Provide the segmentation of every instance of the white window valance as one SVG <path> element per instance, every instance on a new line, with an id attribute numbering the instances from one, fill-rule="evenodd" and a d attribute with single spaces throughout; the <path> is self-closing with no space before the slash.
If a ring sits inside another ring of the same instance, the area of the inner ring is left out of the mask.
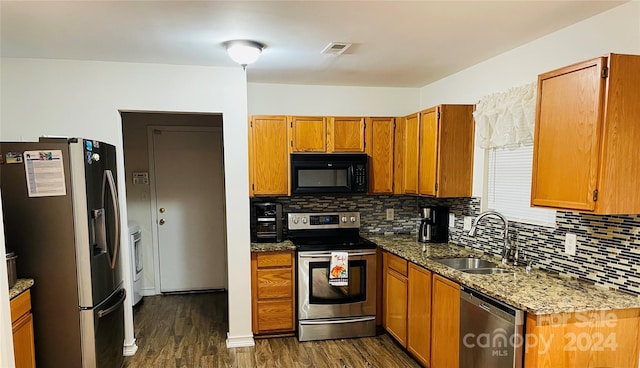
<path id="1" fill-rule="evenodd" d="M 537 84 L 535 82 L 522 86 L 512 88 L 505 92 L 496 93 L 483 97 L 476 106 L 476 110 L 473 114 L 476 122 L 477 140 L 481 148 L 498 148 L 511 147 L 532 144 L 534 132 L 536 101 L 536 92 Z"/>

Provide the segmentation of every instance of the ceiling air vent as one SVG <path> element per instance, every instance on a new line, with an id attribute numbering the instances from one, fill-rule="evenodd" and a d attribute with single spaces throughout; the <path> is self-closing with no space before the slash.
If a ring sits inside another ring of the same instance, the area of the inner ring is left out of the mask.
<path id="1" fill-rule="evenodd" d="M 332 42 L 324 48 L 321 52 L 323 54 L 341 55 L 342 54 L 352 45 L 351 43 L 337 42 Z"/>

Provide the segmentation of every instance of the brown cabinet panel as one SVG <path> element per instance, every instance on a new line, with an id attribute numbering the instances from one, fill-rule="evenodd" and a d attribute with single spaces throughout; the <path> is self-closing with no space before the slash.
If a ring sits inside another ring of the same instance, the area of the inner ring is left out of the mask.
<path id="1" fill-rule="evenodd" d="M 252 300 L 252 325 L 254 334 L 261 335 L 293 334 L 295 330 L 295 292 L 294 251 L 284 251 L 282 252 L 255 252 L 251 254 Z"/>
<path id="2" fill-rule="evenodd" d="M 441 105 L 437 107 L 440 114 L 438 126 L 438 142 L 437 165 L 436 169 L 437 197 L 470 197 L 472 193 L 475 125 L 473 118 L 474 105 Z"/>
<path id="3" fill-rule="evenodd" d="M 387 262 L 388 268 L 389 268 L 397 272 L 401 275 L 406 277 L 408 274 L 407 270 L 408 264 L 408 262 L 404 259 L 390 253 L 387 253 L 387 258 L 388 258 Z"/>
<path id="4" fill-rule="evenodd" d="M 459 346 L 460 306 L 460 292 L 459 285 L 439 275 L 433 275 L 432 298 L 431 351 L 431 368 L 450 368 L 459 366 Z"/>
<path id="5" fill-rule="evenodd" d="M 251 184 L 250 195 L 288 195 L 289 170 L 289 160 L 287 130 L 287 121 L 285 116 L 254 116 L 250 118 L 249 137 L 250 178 Z"/>
<path id="6" fill-rule="evenodd" d="M 369 180 L 369 193 L 392 193 L 394 182 L 394 154 L 395 132 L 395 118 L 367 118 L 367 130 L 366 146 L 369 157 L 369 165 L 370 169 Z"/>
<path id="7" fill-rule="evenodd" d="M 27 290 L 9 302 L 11 313 L 14 351 L 15 363 L 16 367 L 23 368 L 30 368 L 35 367 L 35 354 L 34 337 L 33 316 L 31 312 L 31 303 L 30 290 Z"/>
<path id="8" fill-rule="evenodd" d="M 395 126 L 393 170 L 394 174 L 393 181 L 393 194 L 405 194 L 404 185 L 404 161 L 405 163 L 404 154 L 405 154 L 404 149 L 405 145 L 404 138 L 404 134 L 406 122 L 404 117 L 397 117 Z"/>
<path id="9" fill-rule="evenodd" d="M 329 119 L 328 140 L 328 152 L 365 152 L 365 118 L 361 117 L 333 117 Z"/>
<path id="10" fill-rule="evenodd" d="M 292 296 L 293 285 L 292 274 L 292 268 L 284 268 L 282 269 L 276 269 L 258 270 L 257 275 L 258 288 L 257 293 L 259 299 L 278 298 L 291 298 Z"/>
<path id="11" fill-rule="evenodd" d="M 438 159 L 438 108 L 431 108 L 420 113 L 420 124 L 419 167 L 419 194 L 436 196 L 436 175 Z"/>
<path id="12" fill-rule="evenodd" d="M 431 314 L 431 299 L 432 273 L 425 269 L 410 262 L 408 273 L 408 318 L 407 341 L 407 349 L 422 365 L 426 367 L 430 366 Z"/>
<path id="13" fill-rule="evenodd" d="M 418 175 L 419 153 L 419 114 L 413 114 L 405 118 L 404 139 L 404 160 L 403 164 L 404 168 L 404 177 L 403 179 L 404 193 L 409 194 L 418 194 Z"/>
<path id="14" fill-rule="evenodd" d="M 407 278 L 388 268 L 386 274 L 385 297 L 385 316 L 386 330 L 404 347 L 406 347 L 407 329 Z"/>
<path id="15" fill-rule="evenodd" d="M 281 301 L 275 300 L 277 301 L 261 301 L 257 303 L 258 309 L 258 331 L 270 331 L 285 330 L 289 331 L 294 330 L 294 318 L 293 314 L 295 310 L 291 308 L 290 302 L 286 300 Z"/>
<path id="16" fill-rule="evenodd" d="M 290 118 L 290 122 L 291 152 L 327 152 L 327 118 L 323 117 L 299 116 L 294 116 Z"/>
<path id="17" fill-rule="evenodd" d="M 640 156 L 638 146 L 640 139 L 640 103 L 640 56 L 611 54 L 606 57 L 597 58 L 538 75 L 538 88 L 531 199 L 532 205 L 590 212 L 598 214 L 624 214 L 640 212 L 640 197 L 627 195 L 640 186 Z"/>
<path id="18" fill-rule="evenodd" d="M 525 354 L 525 368 L 584 367 L 624 367 L 633 368 L 637 367 L 640 350 L 640 309 L 626 309 L 621 310 L 555 314 L 551 315 L 539 315 L 527 314 L 526 321 L 526 330 L 527 342 Z"/>

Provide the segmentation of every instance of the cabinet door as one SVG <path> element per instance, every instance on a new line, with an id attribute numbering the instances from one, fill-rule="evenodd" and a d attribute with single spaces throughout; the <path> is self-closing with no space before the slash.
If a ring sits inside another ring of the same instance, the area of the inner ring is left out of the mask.
<path id="1" fill-rule="evenodd" d="M 430 366 L 430 354 L 431 314 L 431 272 L 410 262 L 408 273 L 408 317 L 407 350 L 424 366 Z"/>
<path id="2" fill-rule="evenodd" d="M 28 313 L 23 316 L 12 324 L 13 334 L 13 338 L 15 361 L 16 367 L 23 368 L 30 368 L 35 367 L 34 335 L 32 313 Z"/>
<path id="3" fill-rule="evenodd" d="M 420 112 L 419 157 L 419 194 L 436 196 L 436 176 L 438 152 L 438 111 L 436 107 Z"/>
<path id="4" fill-rule="evenodd" d="M 391 269 L 387 269 L 386 273 L 385 296 L 385 304 L 384 309 L 386 329 L 403 347 L 406 347 L 407 331 L 407 278 L 403 276 Z"/>
<path id="5" fill-rule="evenodd" d="M 291 117 L 290 126 L 292 143 L 291 144 L 291 150 L 294 152 L 326 152 L 327 148 L 327 122 L 325 117 L 295 117 Z"/>
<path id="6" fill-rule="evenodd" d="M 450 368 L 459 366 L 459 335 L 460 313 L 460 294 L 459 285 L 449 280 L 438 275 L 433 275 L 432 298 L 431 365 L 432 368 Z"/>
<path id="7" fill-rule="evenodd" d="M 595 206 L 594 195 L 598 177 L 599 144 L 601 127 L 602 103 L 605 79 L 601 77 L 606 58 L 600 58 L 540 75 L 538 79 L 538 91 L 535 134 L 531 201 L 533 205 L 585 210 L 593 210 Z"/>
<path id="8" fill-rule="evenodd" d="M 361 117 L 335 117 L 329 119 L 328 140 L 328 152 L 365 152 L 365 118 Z"/>
<path id="9" fill-rule="evenodd" d="M 366 140 L 367 144 L 366 148 L 369 155 L 370 173 L 369 179 L 370 181 L 369 188 L 371 193 L 392 193 L 394 189 L 393 187 L 394 181 L 394 139 L 395 125 L 394 118 L 367 118 L 367 136 Z"/>
<path id="10" fill-rule="evenodd" d="M 267 333 L 272 334 L 291 334 L 295 329 L 295 297 L 294 292 L 295 280 L 293 254 L 292 250 L 283 252 L 259 252 L 251 254 L 252 320 L 252 328 L 254 333 L 258 335 Z"/>
<path id="11" fill-rule="evenodd" d="M 474 134 L 473 105 L 439 105 L 438 110 L 438 127 L 436 177 L 436 197 L 470 197 L 472 193 L 474 146 Z"/>
<path id="12" fill-rule="evenodd" d="M 288 160 L 287 120 L 285 116 L 252 116 L 250 124 L 250 161 L 251 191 L 253 195 L 288 195 Z"/>
<path id="13" fill-rule="evenodd" d="M 418 173 L 419 151 L 419 114 L 413 114 L 405 118 L 404 141 L 404 178 L 403 182 L 404 188 L 404 193 L 409 194 L 418 194 Z"/>

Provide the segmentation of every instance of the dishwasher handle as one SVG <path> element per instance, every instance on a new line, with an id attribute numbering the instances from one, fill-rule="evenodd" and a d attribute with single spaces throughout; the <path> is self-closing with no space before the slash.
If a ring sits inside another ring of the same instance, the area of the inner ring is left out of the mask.
<path id="1" fill-rule="evenodd" d="M 501 319 L 506 320 L 518 326 L 524 325 L 524 312 L 520 310 L 477 291 L 461 285 L 460 292 L 460 296 L 461 302 L 467 302 L 472 304 Z"/>

